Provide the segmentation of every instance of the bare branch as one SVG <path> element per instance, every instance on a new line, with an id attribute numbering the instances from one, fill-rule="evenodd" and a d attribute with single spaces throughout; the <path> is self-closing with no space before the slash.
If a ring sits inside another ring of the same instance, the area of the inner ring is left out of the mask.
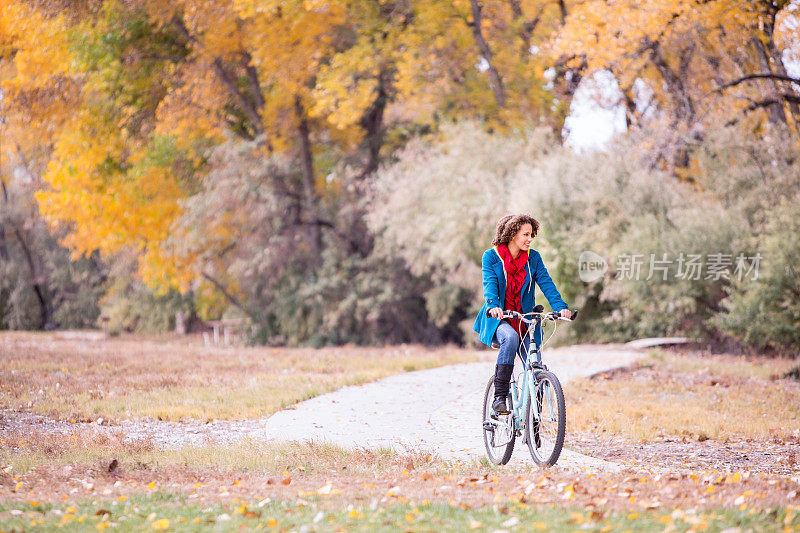
<path id="1" fill-rule="evenodd" d="M 730 88 L 741 84 L 747 81 L 762 79 L 768 79 L 793 83 L 800 83 L 800 79 L 791 76 L 771 73 L 758 73 L 756 74 L 751 74 L 743 76 L 735 80 L 725 83 L 712 91 L 718 93 Z"/>
<path id="2" fill-rule="evenodd" d="M 258 111 L 255 107 L 239 90 L 235 82 L 225 68 L 221 57 L 216 57 L 213 62 L 215 72 L 235 101 L 238 107 L 245 113 L 252 124 L 256 137 L 263 134 L 264 130 L 260 115 Z"/>
<path id="3" fill-rule="evenodd" d="M 257 317 L 251 312 L 217 280 L 206 272 L 202 272 L 202 277 L 209 281 L 215 288 L 219 290 L 228 301 L 245 314 L 254 322 L 258 323 Z"/>
<path id="4" fill-rule="evenodd" d="M 246 98 L 239 89 L 233 77 L 225 68 L 222 58 L 218 56 L 213 59 L 214 70 L 220 80 L 226 88 L 238 107 L 247 117 L 251 121 L 255 137 L 261 136 L 265 132 L 260 115 L 259 110 L 263 104 L 263 97 L 259 89 L 253 92 L 253 97 L 256 104 Z M 191 34 L 181 18 L 176 15 L 170 20 L 173 25 L 188 43 L 198 45 L 200 44 L 197 38 Z M 253 84 L 252 75 L 248 72 L 252 90 Z M 250 67 L 249 55 L 245 68 Z M 261 102 L 260 106 L 257 102 Z"/>

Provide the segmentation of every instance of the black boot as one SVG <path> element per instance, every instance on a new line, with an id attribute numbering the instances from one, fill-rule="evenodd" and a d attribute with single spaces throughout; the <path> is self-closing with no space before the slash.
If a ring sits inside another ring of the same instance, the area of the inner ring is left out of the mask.
<path id="1" fill-rule="evenodd" d="M 494 394 L 494 400 L 492 407 L 496 414 L 509 414 L 510 412 L 506 400 L 509 394 L 509 388 L 510 380 L 513 370 L 514 365 L 502 364 L 497 364 L 495 373 L 494 384 L 495 389 Z"/>

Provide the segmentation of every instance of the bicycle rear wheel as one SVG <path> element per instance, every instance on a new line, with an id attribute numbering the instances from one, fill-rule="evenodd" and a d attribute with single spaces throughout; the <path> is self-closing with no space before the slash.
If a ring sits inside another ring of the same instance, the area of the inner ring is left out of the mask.
<path id="1" fill-rule="evenodd" d="M 529 400 L 526 415 L 526 440 L 532 457 L 535 463 L 540 466 L 553 466 L 559 458 L 564 443 L 566 419 L 565 408 L 565 402 L 562 388 L 558 379 L 552 372 L 546 371 L 536 373 L 536 382 L 535 397 Z"/>
<path id="2" fill-rule="evenodd" d="M 504 465 L 508 463 L 513 452 L 515 441 L 515 434 L 513 424 L 513 413 L 508 415 L 495 415 L 492 406 L 494 399 L 494 376 L 488 382 L 485 393 L 482 412 L 483 434 L 487 455 L 490 461 L 497 465 Z M 506 401 L 510 411 L 513 407 L 512 398 L 509 393 Z"/>

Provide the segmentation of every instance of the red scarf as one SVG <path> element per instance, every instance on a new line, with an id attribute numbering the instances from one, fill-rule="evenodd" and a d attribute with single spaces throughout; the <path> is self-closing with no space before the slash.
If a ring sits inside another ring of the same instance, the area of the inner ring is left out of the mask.
<path id="1" fill-rule="evenodd" d="M 520 251 L 515 259 L 513 258 L 506 244 L 497 245 L 497 250 L 503 262 L 506 278 L 505 310 L 513 310 L 521 313 L 521 295 L 526 276 L 526 270 L 525 266 L 528 260 L 528 251 Z M 528 329 L 523 323 L 520 330 L 520 320 L 516 319 L 505 319 L 514 329 L 515 331 L 520 332 L 524 335 Z"/>

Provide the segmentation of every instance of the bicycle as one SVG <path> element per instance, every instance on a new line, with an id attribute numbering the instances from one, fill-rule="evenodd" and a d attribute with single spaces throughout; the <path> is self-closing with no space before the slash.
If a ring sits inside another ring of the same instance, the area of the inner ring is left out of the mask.
<path id="1" fill-rule="evenodd" d="M 494 377 L 490 378 L 486 388 L 482 415 L 485 445 L 488 457 L 495 465 L 507 465 L 513 452 L 516 438 L 523 435 L 535 463 L 539 466 L 553 466 L 559 458 L 564 442 L 566 417 L 563 391 L 557 376 L 542 363 L 542 347 L 555 335 L 558 320 L 573 321 L 577 316 L 577 310 L 573 312 L 571 318 L 560 317 L 556 312 L 543 313 L 543 306 L 537 305 L 532 312 L 523 314 L 513 311 L 504 311 L 503 318 L 520 319 L 520 329 L 523 322 L 529 327 L 525 334 L 530 342 L 523 342 L 524 338 L 520 331 L 520 341 L 515 358 L 520 357 L 524 368 L 522 382 L 518 388 L 515 378 L 512 374 L 507 400 L 510 414 L 497 415 L 492 408 L 494 397 Z M 535 330 L 551 320 L 554 325 L 553 333 L 544 342 L 536 346 L 532 355 L 530 345 L 535 344 L 533 336 Z M 533 400 L 535 394 L 535 408 Z"/>

